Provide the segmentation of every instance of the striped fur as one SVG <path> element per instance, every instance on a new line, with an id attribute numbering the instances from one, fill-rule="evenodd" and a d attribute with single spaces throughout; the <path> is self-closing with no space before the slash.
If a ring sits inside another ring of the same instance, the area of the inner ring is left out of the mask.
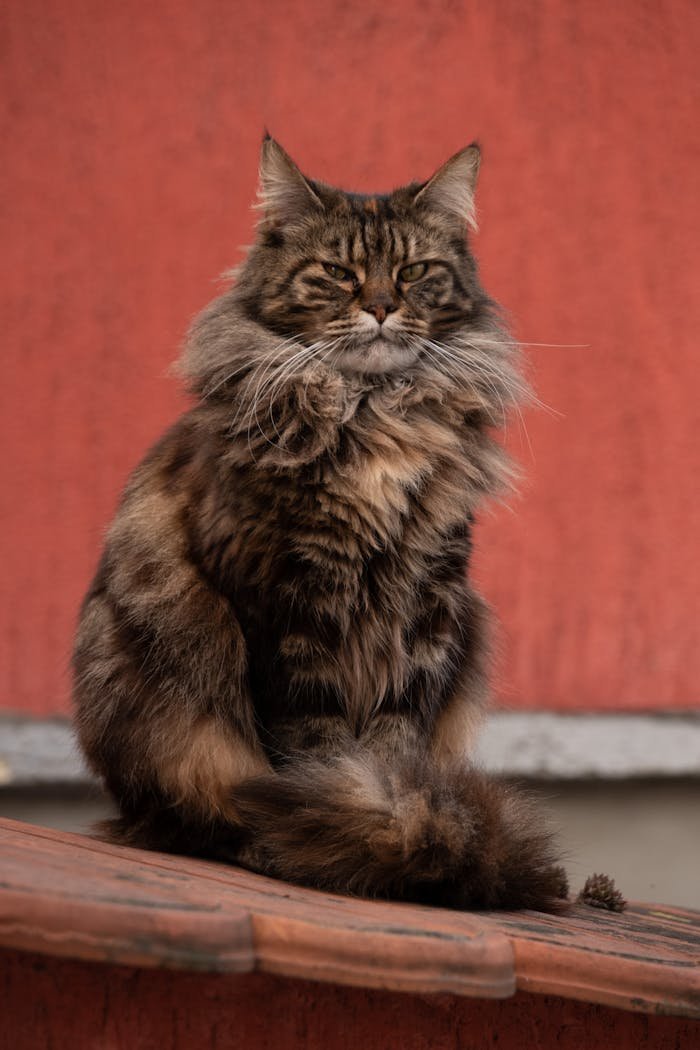
<path id="1" fill-rule="evenodd" d="M 457 154 L 427 182 L 369 198 L 307 180 L 277 144 L 266 138 L 261 159 L 261 214 L 257 238 L 230 291 L 209 306 L 194 325 L 180 366 L 197 402 L 150 451 L 128 483 L 83 609 L 74 655 L 77 726 L 82 749 L 121 807 L 112 835 L 141 845 L 226 857 L 267 873 L 336 891 L 422 900 L 460 907 L 509 906 L 559 907 L 563 884 L 546 833 L 527 803 L 469 766 L 471 740 L 488 695 L 487 610 L 467 580 L 472 524 L 479 503 L 508 484 L 508 465 L 491 431 L 526 393 L 513 343 L 502 328 L 494 305 L 481 289 L 467 239 L 478 160 L 476 146 Z"/>

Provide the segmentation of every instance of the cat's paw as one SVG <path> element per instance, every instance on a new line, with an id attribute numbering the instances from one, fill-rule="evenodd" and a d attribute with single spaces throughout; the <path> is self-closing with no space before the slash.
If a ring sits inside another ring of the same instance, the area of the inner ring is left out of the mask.
<path id="1" fill-rule="evenodd" d="M 253 429 L 249 438 L 258 463 L 282 470 L 295 469 L 316 459 L 336 446 L 345 411 L 345 391 L 342 377 L 321 364 L 317 364 L 289 379 L 282 389 L 274 391 L 267 411 L 256 417 L 257 427 Z"/>
<path id="2" fill-rule="evenodd" d="M 298 412 L 310 422 L 315 421 L 322 422 L 334 421 L 341 423 L 345 404 L 345 384 L 340 374 L 322 364 L 312 364 L 292 383 Z"/>

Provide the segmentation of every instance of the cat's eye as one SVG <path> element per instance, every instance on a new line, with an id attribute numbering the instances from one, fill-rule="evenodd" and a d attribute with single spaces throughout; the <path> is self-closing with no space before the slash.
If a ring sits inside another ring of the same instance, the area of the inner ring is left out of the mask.
<path id="1" fill-rule="evenodd" d="M 332 277 L 337 280 L 351 280 L 355 276 L 348 270 L 335 264 L 327 263 L 323 263 L 323 266 L 326 272 Z"/>
<path id="2" fill-rule="evenodd" d="M 422 262 L 407 265 L 400 270 L 398 275 L 400 280 L 405 283 L 410 283 L 415 281 L 424 276 L 427 270 L 427 264 Z"/>

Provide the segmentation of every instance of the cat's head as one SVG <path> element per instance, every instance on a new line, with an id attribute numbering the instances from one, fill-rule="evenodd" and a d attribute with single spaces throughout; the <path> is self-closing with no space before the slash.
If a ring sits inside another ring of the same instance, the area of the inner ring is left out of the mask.
<path id="1" fill-rule="evenodd" d="M 467 243 L 467 227 L 474 224 L 474 193 L 480 161 L 479 147 L 472 144 L 448 160 L 426 183 L 413 183 L 386 194 L 368 195 L 345 192 L 307 178 L 274 139 L 264 138 L 260 166 L 260 220 L 257 240 L 240 272 L 239 291 L 250 317 L 282 337 L 318 346 L 327 362 L 345 371 L 373 374 L 389 373 L 406 368 L 432 352 L 430 343 L 449 344 L 451 335 L 477 323 L 490 304 L 478 282 L 476 266 Z"/>

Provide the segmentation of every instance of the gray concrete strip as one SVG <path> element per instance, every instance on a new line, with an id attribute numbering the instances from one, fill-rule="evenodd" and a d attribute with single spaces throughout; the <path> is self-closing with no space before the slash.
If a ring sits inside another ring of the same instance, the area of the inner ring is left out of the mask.
<path id="1" fill-rule="evenodd" d="M 92 783 L 92 778 L 84 766 L 69 719 L 32 720 L 6 716 L 0 718 L 0 786 L 27 787 L 42 785 L 76 785 Z"/>
<path id="2" fill-rule="evenodd" d="M 491 771 L 524 778 L 566 780 L 593 778 L 620 779 L 635 777 L 700 777 L 700 712 L 661 715 L 621 714 L 601 715 L 498 711 L 491 715 L 478 741 L 477 758 L 482 766 Z M 83 764 L 68 720 L 56 719 L 38 721 L 12 717 L 0 717 L 0 786 L 26 787 L 52 784 L 77 785 L 91 783 L 91 778 Z"/>
<path id="3" fill-rule="evenodd" d="M 478 744 L 479 759 L 485 768 L 494 772 L 529 778 L 565 780 L 592 778 L 615 779 L 637 777 L 700 777 L 700 712 L 652 715 L 632 714 L 579 714 L 494 712 L 483 729 Z"/>

